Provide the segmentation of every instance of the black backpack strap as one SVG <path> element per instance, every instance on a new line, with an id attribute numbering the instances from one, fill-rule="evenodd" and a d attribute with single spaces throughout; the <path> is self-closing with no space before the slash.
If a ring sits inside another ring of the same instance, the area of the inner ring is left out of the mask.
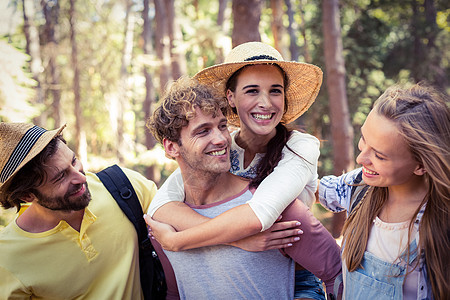
<path id="1" fill-rule="evenodd" d="M 116 201 L 122 210 L 135 227 L 138 234 L 139 242 L 148 240 L 150 243 L 147 233 L 147 229 L 145 221 L 143 218 L 143 213 L 141 205 L 129 179 L 118 165 L 113 165 L 97 173 L 97 175 Z"/>
<path id="2" fill-rule="evenodd" d="M 135 191 L 130 181 L 121 168 L 117 165 L 113 165 L 97 173 L 96 174 L 110 193 L 114 198 L 124 213 L 133 224 L 137 233 L 139 245 L 139 252 L 140 270 L 141 284 L 144 295 L 144 299 L 165 299 L 166 290 L 166 286 L 164 274 L 161 264 L 148 236 L 147 226 L 143 217 L 143 210 Z"/>

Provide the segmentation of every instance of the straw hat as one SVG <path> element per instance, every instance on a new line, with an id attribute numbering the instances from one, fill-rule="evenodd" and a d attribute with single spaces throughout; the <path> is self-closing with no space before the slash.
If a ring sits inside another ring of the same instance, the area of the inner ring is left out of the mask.
<path id="1" fill-rule="evenodd" d="M 201 83 L 212 86 L 221 92 L 225 93 L 225 86 L 227 81 L 234 72 L 247 65 L 260 64 L 277 64 L 283 69 L 287 76 L 289 82 L 286 90 L 287 110 L 284 114 L 281 121 L 285 124 L 292 122 L 305 112 L 311 105 L 314 101 L 320 89 L 323 74 L 320 68 L 314 65 L 310 64 L 291 61 L 285 61 L 277 50 L 266 44 L 259 42 L 249 42 L 240 45 L 232 49 L 225 59 L 224 63 L 207 68 L 197 73 L 194 77 Z M 239 117 L 230 109 L 227 117 L 230 124 L 235 126 L 239 126 Z"/>
<path id="2" fill-rule="evenodd" d="M 6 190 L 15 174 L 27 163 L 42 151 L 54 137 L 61 133 L 66 125 L 64 125 L 52 131 L 48 131 L 32 124 L 18 123 L 2 123 L 0 125 L 0 200 L 4 198 L 4 190 Z"/>

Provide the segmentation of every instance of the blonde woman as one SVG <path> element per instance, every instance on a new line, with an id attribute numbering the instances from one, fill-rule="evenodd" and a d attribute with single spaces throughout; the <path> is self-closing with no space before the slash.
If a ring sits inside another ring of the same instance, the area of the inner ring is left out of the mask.
<path id="1" fill-rule="evenodd" d="M 344 298 L 352 299 L 449 299 L 450 258 L 449 227 L 450 181 L 450 121 L 449 98 L 430 87 L 415 85 L 410 88 L 391 87 L 376 101 L 362 128 L 357 161 L 363 167 L 338 177 L 332 176 L 324 177 L 320 182 L 320 202 L 333 211 L 347 210 L 348 217 L 343 230 L 343 268 Z"/>

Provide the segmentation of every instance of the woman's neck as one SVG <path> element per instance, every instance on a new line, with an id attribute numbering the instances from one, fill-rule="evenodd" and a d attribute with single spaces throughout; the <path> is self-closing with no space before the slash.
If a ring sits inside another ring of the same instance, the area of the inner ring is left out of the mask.
<path id="1" fill-rule="evenodd" d="M 423 177 L 424 176 L 418 176 L 406 184 L 388 187 L 388 198 L 380 213 L 379 218 L 384 221 L 390 223 L 394 223 L 403 222 L 411 219 L 416 211 L 421 205 L 428 191 L 427 185 Z"/>
<path id="2" fill-rule="evenodd" d="M 273 134 L 261 136 L 262 135 L 256 135 L 248 131 L 242 129 L 236 134 L 235 141 L 238 146 L 244 149 L 244 169 L 252 162 L 254 158 L 257 153 L 265 153 L 267 150 L 267 145 L 276 133 L 275 128 Z"/>

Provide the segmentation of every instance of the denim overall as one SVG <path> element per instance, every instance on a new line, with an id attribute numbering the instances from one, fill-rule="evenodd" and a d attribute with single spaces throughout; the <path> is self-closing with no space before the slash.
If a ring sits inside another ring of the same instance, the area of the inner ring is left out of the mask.
<path id="1" fill-rule="evenodd" d="M 399 300 L 403 300 L 403 285 L 406 272 L 406 268 L 407 250 L 403 253 L 399 263 L 394 264 L 383 261 L 367 251 L 364 254 L 361 266 L 363 266 L 352 272 L 348 272 L 346 265 L 343 265 L 344 291 L 344 295 L 343 299 L 350 300 L 356 299 Z M 415 240 L 409 245 L 410 255 L 408 263 L 410 266 L 417 256 L 417 246 Z"/>

